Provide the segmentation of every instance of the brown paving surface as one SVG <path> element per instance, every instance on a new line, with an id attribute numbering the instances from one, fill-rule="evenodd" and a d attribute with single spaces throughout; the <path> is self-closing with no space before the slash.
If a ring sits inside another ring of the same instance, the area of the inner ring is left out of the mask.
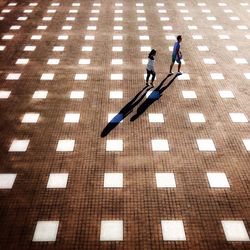
<path id="1" fill-rule="evenodd" d="M 179 1 L 186 3 L 186 7 L 178 7 L 175 1 L 160 1 L 165 7 L 156 7 L 156 1 L 143 0 L 144 6 L 145 14 L 136 14 L 135 0 L 121 1 L 124 7 L 115 7 L 115 1 L 99 1 L 102 7 L 92 7 L 93 1 L 81 1 L 81 7 L 71 7 L 72 1 L 58 0 L 60 7 L 50 7 L 51 1 L 37 1 L 37 7 L 28 7 L 29 1 L 18 1 L 17 7 L 7 7 L 8 2 L 1 2 L 1 9 L 12 9 L 10 13 L 0 15 L 6 18 L 0 22 L 1 35 L 14 34 L 13 40 L 1 40 L 0 45 L 6 45 L 5 50 L 0 52 L 0 90 L 10 90 L 10 98 L 0 100 L 0 146 L 0 173 L 17 173 L 13 189 L 0 189 L 0 249 L 210 249 L 250 249 L 249 242 L 227 242 L 220 220 L 243 220 L 248 233 L 250 233 L 250 156 L 241 139 L 250 138 L 249 123 L 231 123 L 229 112 L 242 112 L 250 119 L 249 81 L 243 74 L 250 71 L 249 65 L 237 65 L 232 58 L 243 57 L 250 62 L 249 41 L 244 37 L 250 30 L 237 30 L 236 25 L 248 25 L 250 15 L 247 11 L 250 7 L 242 7 L 238 1 L 227 0 L 228 7 L 219 7 L 216 1 L 201 1 L 207 3 L 207 7 L 199 7 L 196 0 Z M 182 68 L 184 72 L 189 74 L 191 79 L 186 81 L 176 79 L 162 94 L 161 98 L 153 103 L 139 118 L 131 123 L 130 119 L 136 112 L 136 106 L 131 114 L 105 137 L 99 136 L 107 123 L 108 113 L 116 113 L 144 87 L 143 75 L 146 67 L 140 61 L 148 55 L 140 50 L 140 46 L 151 46 L 157 49 L 156 71 L 157 75 L 156 86 L 164 78 L 169 67 L 170 55 L 168 48 L 174 43 L 165 39 L 166 34 L 183 34 L 182 48 L 186 64 Z M 41 220 L 60 220 L 56 242 L 32 242 L 36 223 Z M 101 220 L 124 220 L 123 241 L 103 242 L 99 241 Z M 183 220 L 187 241 L 162 241 L 161 220 Z M 206 172 L 225 172 L 230 184 L 228 189 L 209 188 Z M 49 173 L 69 173 L 67 189 L 46 189 Z M 108 189 L 103 187 L 104 172 L 122 172 L 124 187 L 120 189 Z M 158 171 L 175 173 L 176 188 L 160 189 L 156 187 L 155 175 Z M 217 152 L 199 152 L 196 142 L 197 138 L 212 138 L 216 146 Z M 21 153 L 8 152 L 13 139 L 30 139 L 27 152 Z M 105 152 L 106 139 L 123 139 L 124 152 Z M 56 152 L 56 146 L 59 139 L 75 139 L 74 152 Z M 170 152 L 152 152 L 151 139 L 168 139 Z M 81 113 L 79 124 L 63 124 L 64 114 L 69 111 Z M 22 124 L 21 119 L 26 112 L 41 113 L 37 124 Z M 206 118 L 206 123 L 191 123 L 188 117 L 189 112 L 202 112 Z M 163 113 L 165 123 L 151 124 L 148 120 L 148 113 Z M 72 90 L 85 90 L 84 100 L 70 100 L 69 95 Z M 48 90 L 48 97 L 43 100 L 33 100 L 32 96 L 35 90 Z M 195 90 L 198 99 L 191 100 L 182 98 L 182 90 Z M 222 99 L 217 91 L 222 89 L 232 90 L 235 99 Z M 123 90 L 124 99 L 109 99 L 109 90 Z M 54 81 L 40 81 L 41 73 L 55 73 Z M 88 81 L 73 81 L 76 73 L 88 73 Z M 110 81 L 110 73 L 123 73 L 123 81 Z M 22 73 L 18 81 L 5 80 L 8 73 Z M 225 80 L 211 80 L 210 72 L 223 73 Z M 30 58 L 28 65 L 15 65 L 17 58 Z M 217 65 L 207 65 L 202 62 L 205 57 L 216 59 Z M 111 66 L 111 58 L 122 58 L 125 64 Z M 47 65 L 48 58 L 60 58 L 60 65 Z M 80 58 L 91 58 L 91 65 L 77 65 Z M 225 45 L 237 45 L 240 51 L 230 52 L 225 49 Z M 35 52 L 22 51 L 25 45 L 37 45 Z M 197 51 L 197 45 L 208 45 L 210 52 Z M 53 46 L 65 46 L 65 52 L 52 52 Z M 112 41 L 113 34 L 123 34 L 123 41 Z M 221 33 L 230 35 L 231 40 L 220 40 L 217 35 Z M 81 46 L 93 46 L 93 52 L 81 52 Z M 150 35 L 150 41 L 141 41 L 137 38 L 142 34 Z M 68 41 L 58 41 L 57 36 L 61 34 L 69 35 Z M 38 41 L 30 40 L 31 35 L 42 34 L 42 39 Z M 173 31 L 162 31 L 162 25 L 173 25 Z M 192 34 L 203 34 L 203 40 L 192 40 Z M 84 35 L 95 35 L 95 41 L 84 41 Z M 112 52 L 112 46 L 123 46 L 123 52 Z M 212 30 L 211 25 L 223 25 L 224 31 Z M 61 31 L 62 25 L 72 25 L 72 31 Z M 137 25 L 148 25 L 148 31 L 138 31 Z M 47 31 L 36 30 L 37 25 L 48 25 Z M 89 22 L 89 16 L 99 16 L 99 22 Z M 97 31 L 87 31 L 87 25 L 97 25 Z M 123 31 L 113 31 L 113 25 L 123 25 Z M 76 16 L 76 22 L 65 21 L 66 16 Z M 147 22 L 137 22 L 137 16 L 146 16 Z M 54 16 L 51 22 L 42 21 L 43 16 Z M 16 21 L 18 16 L 29 16 L 27 21 Z M 205 16 L 216 16 L 218 21 L 207 21 Z M 21 25 L 21 30 L 9 30 L 11 25 Z M 123 22 L 114 22 L 114 16 L 123 16 Z M 168 16 L 171 21 L 161 22 L 159 16 Z M 46 14 L 47 9 L 57 9 L 57 14 Z M 69 9 L 79 9 L 79 14 L 68 14 Z M 228 16 L 239 16 L 241 21 L 231 21 Z M 34 9 L 31 14 L 22 14 L 23 9 Z M 184 21 L 182 16 L 192 16 L 194 21 Z M 187 25 L 197 25 L 199 30 L 189 30 Z M 91 9 L 100 9 L 100 14 L 90 14 Z M 114 14 L 114 9 L 123 9 L 123 14 Z M 167 9 L 167 14 L 159 14 L 157 9 Z M 210 9 L 212 13 L 202 13 L 200 9 Z M 234 13 L 224 13 L 222 9 L 232 9 Z M 190 13 L 180 13 L 179 9 L 188 9 Z"/>

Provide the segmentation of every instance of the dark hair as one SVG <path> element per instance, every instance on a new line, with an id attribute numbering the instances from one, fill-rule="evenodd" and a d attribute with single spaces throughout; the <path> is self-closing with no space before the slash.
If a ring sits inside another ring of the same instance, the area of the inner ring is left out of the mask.
<path id="1" fill-rule="evenodd" d="M 180 41 L 182 37 L 181 35 L 178 35 L 177 38 L 178 41 Z"/>
<path id="2" fill-rule="evenodd" d="M 154 49 L 152 49 L 148 56 L 149 57 L 154 56 L 156 54 L 156 50 Z"/>

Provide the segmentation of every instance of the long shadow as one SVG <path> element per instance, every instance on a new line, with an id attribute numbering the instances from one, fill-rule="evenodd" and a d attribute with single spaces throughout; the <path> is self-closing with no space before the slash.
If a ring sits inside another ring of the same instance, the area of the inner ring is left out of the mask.
<path id="1" fill-rule="evenodd" d="M 177 73 L 170 82 L 165 86 L 163 86 L 164 82 L 168 79 L 167 78 L 171 76 L 171 74 L 169 74 L 154 90 L 142 104 L 138 107 L 137 112 L 134 116 L 131 117 L 130 121 L 135 121 L 141 115 L 146 111 L 146 109 L 150 107 L 155 101 L 159 100 L 162 95 L 162 94 L 174 81 L 178 75 Z"/>
<path id="2" fill-rule="evenodd" d="M 147 93 L 152 87 L 145 86 L 145 87 L 136 94 L 133 99 L 130 100 L 119 112 L 119 113 L 115 115 L 112 119 L 106 126 L 103 130 L 101 134 L 101 137 L 104 137 L 108 135 L 121 121 L 125 119 L 125 117 L 129 115 L 133 110 L 133 108 L 141 102 L 146 95 Z"/>

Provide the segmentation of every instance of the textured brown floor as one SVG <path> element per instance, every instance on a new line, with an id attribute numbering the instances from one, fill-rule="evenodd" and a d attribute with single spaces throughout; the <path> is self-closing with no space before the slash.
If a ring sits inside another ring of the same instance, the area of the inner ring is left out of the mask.
<path id="1" fill-rule="evenodd" d="M 242 7 L 238 1 L 227 0 L 228 7 L 218 7 L 218 1 L 201 1 L 207 3 L 207 7 L 199 7 L 196 0 L 183 0 L 185 7 L 178 7 L 175 1 L 155 1 L 143 0 L 144 8 L 136 7 L 136 0 L 116 1 L 124 6 L 115 8 L 115 1 L 99 1 L 102 7 L 93 7 L 91 0 L 81 1 L 81 7 L 71 7 L 72 1 L 58 0 L 60 7 L 50 7 L 51 1 L 43 0 L 35 7 L 28 7 L 29 1 L 18 1 L 17 7 L 7 7 L 8 2 L 2 2 L 2 9 L 12 9 L 10 13 L 0 14 L 6 18 L 0 22 L 1 35 L 14 34 L 13 40 L 0 40 L 0 45 L 6 45 L 5 51 L 0 51 L 0 90 L 11 90 L 9 99 L 0 100 L 0 173 L 17 173 L 13 189 L 0 189 L 0 249 L 183 249 L 250 249 L 250 242 L 227 242 L 220 220 L 243 220 L 247 230 L 250 234 L 250 156 L 241 139 L 250 138 L 249 123 L 231 123 L 229 112 L 242 112 L 250 119 L 250 82 L 243 74 L 250 71 L 249 65 L 237 65 L 232 58 L 245 57 L 250 63 L 249 42 L 245 37 L 250 31 L 236 29 L 237 24 L 248 25 L 250 15 L 247 11 L 250 7 Z M 105 137 L 99 135 L 107 124 L 108 113 L 116 113 L 144 87 L 143 76 L 145 69 L 140 60 L 147 57 L 147 52 L 140 52 L 140 46 L 150 46 L 157 49 L 156 71 L 157 75 L 156 86 L 164 78 L 169 66 L 171 52 L 167 49 L 174 43 L 164 38 L 169 33 L 174 35 L 183 34 L 182 50 L 186 64 L 182 68 L 184 72 L 189 74 L 191 79 L 187 81 L 176 80 L 164 92 L 159 100 L 155 102 L 134 122 L 130 121 L 131 116 L 136 113 L 136 106 L 131 114 Z M 60 220 L 56 241 L 50 243 L 32 242 L 36 223 L 41 220 Z M 100 242 L 100 230 L 101 220 L 124 220 L 123 241 Z M 187 241 L 162 241 L 161 220 L 183 220 Z M 225 172 L 230 184 L 228 189 L 209 188 L 206 172 Z M 120 189 L 104 189 L 103 184 L 104 172 L 122 172 L 124 187 Z M 66 189 L 46 189 L 49 173 L 70 173 Z M 155 175 L 158 171 L 175 173 L 176 188 L 160 189 L 156 187 Z M 30 145 L 25 153 L 12 153 L 8 151 L 13 139 L 30 139 Z M 212 138 L 216 146 L 217 152 L 199 152 L 195 140 L 200 138 Z M 123 139 L 124 152 L 105 152 L 106 139 Z M 72 139 L 76 141 L 74 152 L 55 152 L 59 139 Z M 151 139 L 168 139 L 170 152 L 152 152 Z M 63 124 L 64 114 L 69 111 L 81 113 L 79 124 Z M 24 124 L 20 121 L 26 112 L 41 113 L 37 124 Z M 206 118 L 206 123 L 190 123 L 188 116 L 189 112 L 202 112 Z M 163 113 L 165 123 L 151 124 L 148 120 L 148 113 Z M 48 89 L 48 97 L 43 100 L 31 99 L 35 90 Z M 85 90 L 84 100 L 70 100 L 69 95 L 72 90 Z M 195 90 L 198 99 L 191 100 L 182 98 L 182 90 Z M 222 99 L 217 91 L 222 89 L 232 90 L 235 99 Z M 124 99 L 109 99 L 109 90 L 123 90 Z M 54 81 L 40 81 L 41 73 L 55 73 Z M 226 80 L 211 80 L 210 72 L 222 72 Z M 88 73 L 88 81 L 73 81 L 76 73 Z M 123 73 L 124 81 L 110 81 L 110 73 Z M 18 81 L 5 80 L 8 73 L 23 73 Z M 202 60 L 207 57 L 215 58 L 217 65 L 205 65 Z M 17 58 L 30 58 L 28 65 L 15 65 Z M 60 58 L 60 65 L 47 65 L 48 58 Z M 80 58 L 91 58 L 91 65 L 77 65 Z M 122 58 L 124 65 L 111 65 L 111 58 Z M 237 45 L 240 51 L 230 52 L 225 49 L 225 45 Z M 22 51 L 25 45 L 37 45 L 35 52 Z M 198 52 L 197 45 L 208 45 L 210 52 Z M 221 33 L 230 35 L 231 40 L 220 40 L 217 35 Z M 116 34 L 123 34 L 123 41 L 113 41 L 111 37 Z M 93 52 L 81 52 L 81 46 L 93 46 Z M 137 38 L 144 33 L 150 36 L 150 41 L 141 41 Z M 57 36 L 63 34 L 69 35 L 68 41 L 58 41 Z M 53 52 L 52 47 L 65 46 L 65 52 Z M 162 25 L 173 25 L 173 32 L 163 31 Z M 42 34 L 42 39 L 38 41 L 30 40 L 31 35 Z M 72 31 L 61 31 L 62 25 L 73 25 Z M 84 41 L 84 35 L 95 35 L 95 41 Z M 112 52 L 112 46 L 123 46 L 123 52 Z M 212 30 L 211 25 L 223 25 L 224 31 Z M 193 33 L 203 35 L 203 40 L 192 40 Z M 37 25 L 49 25 L 46 31 L 36 30 Z M 89 16 L 99 16 L 99 22 L 89 22 Z M 87 25 L 97 25 L 97 31 L 87 31 Z M 113 25 L 123 25 L 123 31 L 113 31 Z M 138 31 L 138 25 L 148 25 L 148 31 Z M 65 21 L 66 16 L 76 16 L 76 22 Z M 147 22 L 137 22 L 137 16 L 146 16 Z M 42 21 L 43 16 L 54 16 L 51 22 Z M 18 16 L 29 16 L 27 21 L 16 21 Z M 9 30 L 11 25 L 21 25 L 21 30 Z M 123 16 L 123 22 L 114 22 L 114 16 Z M 161 22 L 159 16 L 168 16 L 171 21 Z M 57 14 L 46 14 L 47 9 L 57 9 Z M 79 9 L 79 14 L 68 14 L 69 9 Z M 216 16 L 218 21 L 207 21 L 206 16 Z M 231 21 L 228 16 L 239 16 L 241 21 Z M 199 30 L 189 30 L 187 25 L 197 25 Z M 23 14 L 23 9 L 34 9 L 31 14 Z M 183 16 L 192 16 L 194 21 L 184 21 Z M 91 14 L 91 9 L 100 9 L 100 14 Z M 114 9 L 123 9 L 123 14 L 114 14 Z M 146 14 L 137 14 L 135 9 L 144 9 Z M 159 14 L 157 9 L 167 9 L 167 14 Z M 200 9 L 210 9 L 212 13 L 202 13 Z M 156 7 L 157 2 L 165 3 L 165 7 Z M 223 9 L 232 9 L 234 13 L 224 13 Z M 180 13 L 180 9 L 188 9 L 190 13 Z"/>

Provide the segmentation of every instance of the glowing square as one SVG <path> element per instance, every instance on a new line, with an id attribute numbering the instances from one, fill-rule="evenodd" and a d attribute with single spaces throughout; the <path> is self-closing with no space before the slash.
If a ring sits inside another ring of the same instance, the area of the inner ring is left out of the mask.
<path id="1" fill-rule="evenodd" d="M 247 60 L 244 58 L 234 58 L 235 63 L 238 64 L 248 64 Z"/>
<path id="2" fill-rule="evenodd" d="M 37 46 L 25 46 L 24 49 L 24 51 L 35 51 L 36 47 Z"/>
<path id="3" fill-rule="evenodd" d="M 100 241 L 123 241 L 123 221 L 121 220 L 102 220 L 101 222 L 101 226 Z"/>
<path id="4" fill-rule="evenodd" d="M 81 65 L 85 65 L 90 64 L 91 60 L 89 59 L 79 59 L 79 62 L 77 62 Z"/>
<path id="5" fill-rule="evenodd" d="M 17 20 L 20 21 L 25 21 L 29 18 L 27 17 L 18 17 Z"/>
<path id="6" fill-rule="evenodd" d="M 227 6 L 227 4 L 225 3 L 218 3 L 218 6 L 223 7 L 223 6 Z"/>
<path id="7" fill-rule="evenodd" d="M 56 151 L 63 152 L 70 152 L 74 151 L 75 140 L 59 140 L 58 143 Z"/>
<path id="8" fill-rule="evenodd" d="M 165 241 L 185 241 L 186 239 L 183 222 L 180 220 L 162 220 L 161 223 L 163 239 Z"/>
<path id="9" fill-rule="evenodd" d="M 51 3 L 52 8 L 53 7 L 57 7 L 60 6 L 60 3 Z"/>
<path id="10" fill-rule="evenodd" d="M 114 65 L 122 65 L 123 64 L 123 60 L 121 59 L 112 59 L 112 60 L 111 64 Z"/>
<path id="11" fill-rule="evenodd" d="M 196 140 L 197 142 L 197 146 L 198 144 L 199 151 L 216 151 L 216 149 L 212 139 L 198 139 Z"/>
<path id="12" fill-rule="evenodd" d="M 88 74 L 75 74 L 74 80 L 87 80 L 88 76 Z"/>
<path id="13" fill-rule="evenodd" d="M 10 30 L 18 30 L 22 27 L 19 25 L 12 25 L 10 28 Z"/>
<path id="14" fill-rule="evenodd" d="M 16 6 L 18 4 L 14 2 L 12 2 L 7 5 L 9 6 Z"/>
<path id="15" fill-rule="evenodd" d="M 122 99 L 123 97 L 123 91 L 110 91 L 109 98 L 112 99 Z"/>
<path id="16" fill-rule="evenodd" d="M 146 17 L 137 17 L 137 21 L 146 21 Z"/>
<path id="17" fill-rule="evenodd" d="M 11 91 L 0 91 L 0 99 L 8 99 L 11 93 Z"/>
<path id="18" fill-rule="evenodd" d="M 66 21 L 75 21 L 75 17 L 66 17 Z"/>
<path id="19" fill-rule="evenodd" d="M 31 40 L 40 40 L 42 37 L 42 35 L 32 35 L 31 38 Z"/>
<path id="20" fill-rule="evenodd" d="M 248 39 L 250 39 L 250 35 L 245 35 L 246 39 L 250 40 Z"/>
<path id="21" fill-rule="evenodd" d="M 64 123 L 79 123 L 80 117 L 80 113 L 66 113 L 64 119 Z"/>
<path id="22" fill-rule="evenodd" d="M 139 7 L 143 7 L 145 5 L 142 3 L 136 3 L 136 6 Z"/>
<path id="23" fill-rule="evenodd" d="M 48 183 L 47 184 L 47 188 L 66 188 L 68 179 L 68 173 L 53 173 L 49 175 Z"/>
<path id="24" fill-rule="evenodd" d="M 59 221 L 38 221 L 36 226 L 32 242 L 52 242 L 56 241 L 57 234 L 59 223 Z"/>
<path id="25" fill-rule="evenodd" d="M 191 25 L 193 26 L 188 26 L 188 29 L 191 30 L 197 30 L 198 29 L 197 26 Z"/>
<path id="26" fill-rule="evenodd" d="M 100 7 L 101 5 L 101 3 L 93 3 L 93 6 L 95 6 L 98 7 L 96 6 Z"/>
<path id="27" fill-rule="evenodd" d="M 189 113 L 189 117 L 191 122 L 194 123 L 203 123 L 205 122 L 205 118 L 203 114 L 201 113 Z"/>
<path id="28" fill-rule="evenodd" d="M 167 13 L 167 10 L 163 9 L 159 9 L 158 12 L 158 13 L 162 14 Z M 144 13 L 144 12 L 143 11 L 143 13 Z"/>
<path id="29" fill-rule="evenodd" d="M 6 80 L 19 80 L 19 79 L 21 75 L 20 73 L 9 73 L 7 76 Z"/>
<path id="30" fill-rule="evenodd" d="M 149 122 L 152 123 L 164 123 L 164 118 L 162 113 L 149 113 Z"/>
<path id="31" fill-rule="evenodd" d="M 168 31 L 173 30 L 173 27 L 171 26 L 165 26 L 161 27 L 164 28 L 162 29 Z"/>
<path id="32" fill-rule="evenodd" d="M 14 35 L 4 35 L 2 38 L 2 40 L 9 40 L 13 39 Z"/>
<path id="33" fill-rule="evenodd" d="M 29 62 L 29 59 L 23 58 L 21 58 L 17 60 L 16 63 L 17 64 L 25 65 L 26 64 Z"/>
<path id="34" fill-rule="evenodd" d="M 212 58 L 204 58 L 203 60 L 205 64 L 216 64 L 216 61 Z"/>
<path id="35" fill-rule="evenodd" d="M 149 36 L 147 35 L 142 35 L 138 37 L 140 38 L 138 39 L 143 40 L 149 40 Z"/>
<path id="36" fill-rule="evenodd" d="M 123 36 L 121 35 L 114 35 L 113 38 L 113 40 L 123 40 Z"/>
<path id="37" fill-rule="evenodd" d="M 244 73 L 244 75 L 246 79 L 250 80 L 250 73 Z"/>
<path id="38" fill-rule="evenodd" d="M 231 45 L 230 46 L 226 46 L 226 49 L 229 51 L 238 51 L 238 50 L 237 46 Z"/>
<path id="39" fill-rule="evenodd" d="M 62 27 L 62 30 L 71 30 L 72 28 L 72 26 L 66 25 Z"/>
<path id="40" fill-rule="evenodd" d="M 100 19 L 97 17 L 91 17 L 90 16 L 89 21 L 98 21 Z"/>
<path id="41" fill-rule="evenodd" d="M 87 35 L 83 38 L 86 40 L 95 40 L 95 36 L 91 35 Z"/>
<path id="42" fill-rule="evenodd" d="M 221 97 L 222 98 L 227 99 L 231 98 L 235 98 L 233 92 L 229 90 L 220 90 L 219 93 Z"/>
<path id="43" fill-rule="evenodd" d="M 84 97 L 84 91 L 71 91 L 70 98 L 71 99 L 83 99 Z"/>
<path id="44" fill-rule="evenodd" d="M 78 10 L 72 9 L 68 11 L 70 12 L 68 13 L 74 14 L 78 13 Z"/>
<path id="45" fill-rule="evenodd" d="M 207 173 L 207 177 L 209 182 L 209 184 L 211 188 L 230 188 L 230 186 L 225 173 Z"/>
<path id="46" fill-rule="evenodd" d="M 59 35 L 58 38 L 58 40 L 68 40 L 69 36 L 67 35 Z"/>
<path id="47" fill-rule="evenodd" d="M 178 80 L 190 80 L 190 78 L 189 74 L 185 73 L 183 73 L 183 74 L 178 76 Z"/>
<path id="48" fill-rule="evenodd" d="M 160 21 L 169 21 L 171 19 L 168 17 L 160 17 Z"/>
<path id="49" fill-rule="evenodd" d="M 107 188 L 122 188 L 123 186 L 123 173 L 105 173 L 104 176 L 104 187 Z"/>
<path id="50" fill-rule="evenodd" d="M 123 6 L 123 3 L 115 3 L 116 8 L 117 7 L 119 7 Z"/>
<path id="51" fill-rule="evenodd" d="M 22 12 L 25 13 L 32 13 L 34 11 L 30 9 L 26 9 Z"/>
<path id="52" fill-rule="evenodd" d="M 197 3 L 198 6 L 202 7 L 206 6 L 206 3 Z"/>
<path id="53" fill-rule="evenodd" d="M 165 38 L 167 40 L 176 40 L 176 37 L 173 35 L 166 35 Z"/>
<path id="54" fill-rule="evenodd" d="M 175 178 L 173 173 L 156 173 L 155 175 L 156 179 L 156 183 L 158 188 L 175 188 L 176 186 Z"/>
<path id="55" fill-rule="evenodd" d="M 224 28 L 220 25 L 214 25 L 211 27 L 215 30 L 222 30 Z"/>
<path id="56" fill-rule="evenodd" d="M 142 59 L 142 64 L 145 65 L 148 63 L 148 59 Z"/>
<path id="57" fill-rule="evenodd" d="M 93 48 L 92 46 L 83 46 L 82 49 L 82 51 L 89 52 L 90 52 L 94 49 Z"/>
<path id="58" fill-rule="evenodd" d="M 39 113 L 25 113 L 24 117 L 23 115 L 22 123 L 37 123 L 37 122 L 39 118 Z"/>
<path id="59" fill-rule="evenodd" d="M 43 25 L 39 25 L 41 26 L 37 26 L 37 30 L 46 30 L 47 28 L 47 26 Z"/>
<path id="60" fill-rule="evenodd" d="M 153 151 L 169 151 L 169 147 L 168 140 L 154 139 L 156 140 L 151 140 L 152 148 Z"/>
<path id="61" fill-rule="evenodd" d="M 111 74 L 111 80 L 123 80 L 123 74 L 119 73 L 117 74 Z"/>
<path id="62" fill-rule="evenodd" d="M 249 28 L 245 25 L 237 25 L 237 28 L 240 30 L 247 30 Z"/>
<path id="63" fill-rule="evenodd" d="M 12 188 L 16 178 L 17 174 L 0 174 L 0 189 L 10 189 Z"/>
<path id="64" fill-rule="evenodd" d="M 113 46 L 112 49 L 113 52 L 122 52 L 123 51 L 123 47 L 119 46 Z"/>
<path id="65" fill-rule="evenodd" d="M 195 40 L 199 40 L 203 39 L 202 35 L 192 35 L 192 38 Z"/>
<path id="66" fill-rule="evenodd" d="M 114 26 L 113 29 L 116 30 L 123 30 L 123 26 Z"/>
<path id="67" fill-rule="evenodd" d="M 53 14 L 56 13 L 56 10 L 52 9 L 49 9 L 48 11 L 47 9 L 47 13 Z"/>
<path id="68" fill-rule="evenodd" d="M 114 21 L 123 21 L 123 18 L 121 17 L 116 17 L 115 16 Z"/>
<path id="69" fill-rule="evenodd" d="M 195 91 L 182 91 L 183 98 L 188 99 L 196 99 L 197 97 Z"/>
<path id="70" fill-rule="evenodd" d="M 244 139 L 242 140 L 245 147 L 247 151 L 250 151 L 250 139 Z"/>
<path id="71" fill-rule="evenodd" d="M 4 51 L 6 47 L 7 46 L 0 46 L 0 51 Z"/>
<path id="72" fill-rule="evenodd" d="M 38 3 L 30 3 L 29 6 L 34 7 L 38 5 Z"/>
<path id="73" fill-rule="evenodd" d="M 148 27 L 146 26 L 138 26 L 138 30 L 148 30 Z"/>
<path id="74" fill-rule="evenodd" d="M 209 48 L 206 46 L 197 46 L 198 50 L 202 52 L 209 51 Z"/>
<path id="75" fill-rule="evenodd" d="M 32 98 L 35 99 L 46 99 L 48 94 L 48 91 L 42 90 L 38 91 L 35 91 Z"/>
<path id="76" fill-rule="evenodd" d="M 87 26 L 87 30 L 96 30 L 96 26 Z"/>
<path id="77" fill-rule="evenodd" d="M 149 46 L 141 46 L 140 49 L 142 52 L 147 52 L 151 51 L 151 47 Z"/>
<path id="78" fill-rule="evenodd" d="M 243 221 L 229 220 L 222 220 L 221 222 L 223 227 L 224 233 L 226 237 L 227 241 L 249 241 L 249 237 Z"/>
<path id="79" fill-rule="evenodd" d="M 123 151 L 123 140 L 107 140 L 106 143 L 106 151 Z"/>
<path id="80" fill-rule="evenodd" d="M 61 59 L 49 59 L 47 62 L 48 65 L 55 65 L 59 64 L 60 60 Z"/>
<path id="81" fill-rule="evenodd" d="M 136 13 L 145 13 L 145 11 L 143 10 L 136 10 Z"/>
<path id="82" fill-rule="evenodd" d="M 101 12 L 97 9 L 93 9 L 95 10 L 91 10 L 91 13 L 97 13 Z"/>
<path id="83" fill-rule="evenodd" d="M 218 35 L 219 39 L 224 40 L 229 40 L 230 38 L 230 36 L 228 35 Z"/>
<path id="84" fill-rule="evenodd" d="M 115 13 L 118 14 L 122 14 L 123 12 L 123 10 L 115 10 Z"/>
<path id="85" fill-rule="evenodd" d="M 53 49 L 54 52 L 60 52 L 64 51 L 64 46 L 54 46 Z"/>
<path id="86" fill-rule="evenodd" d="M 208 17 L 207 18 L 208 21 L 213 21 L 217 20 L 216 17 L 212 16 L 210 16 Z"/>
<path id="87" fill-rule="evenodd" d="M 230 9 L 225 9 L 224 12 L 227 13 L 232 13 L 234 12 Z"/>
<path id="88" fill-rule="evenodd" d="M 181 8 L 180 13 L 188 13 L 190 12 L 186 9 L 182 9 Z"/>
<path id="89" fill-rule="evenodd" d="M 108 116 L 108 122 L 111 123 L 118 123 L 123 122 L 123 114 L 115 113 L 109 113 Z"/>
<path id="90" fill-rule="evenodd" d="M 13 140 L 11 145 L 9 149 L 9 152 L 25 152 L 27 150 L 30 140 Z"/>
<path id="91" fill-rule="evenodd" d="M 240 19 L 240 18 L 236 16 L 233 16 L 229 18 L 233 21 L 239 21 Z"/>
<path id="92" fill-rule="evenodd" d="M 248 120 L 244 113 L 229 113 L 230 117 L 232 121 L 232 122 L 237 123 L 244 123 L 248 122 Z"/>
<path id="93" fill-rule="evenodd" d="M 54 78 L 54 73 L 43 73 L 40 79 L 41 80 L 53 80 Z"/>
<path id="94" fill-rule="evenodd" d="M 46 21 L 51 21 L 52 19 L 52 17 L 43 17 L 43 19 L 41 20 Z"/>
<path id="95" fill-rule="evenodd" d="M 75 7 L 80 7 L 80 3 L 72 3 L 72 6 Z"/>
<path id="96" fill-rule="evenodd" d="M 224 78 L 223 74 L 221 73 L 210 73 L 211 78 L 214 80 L 223 80 Z"/>

